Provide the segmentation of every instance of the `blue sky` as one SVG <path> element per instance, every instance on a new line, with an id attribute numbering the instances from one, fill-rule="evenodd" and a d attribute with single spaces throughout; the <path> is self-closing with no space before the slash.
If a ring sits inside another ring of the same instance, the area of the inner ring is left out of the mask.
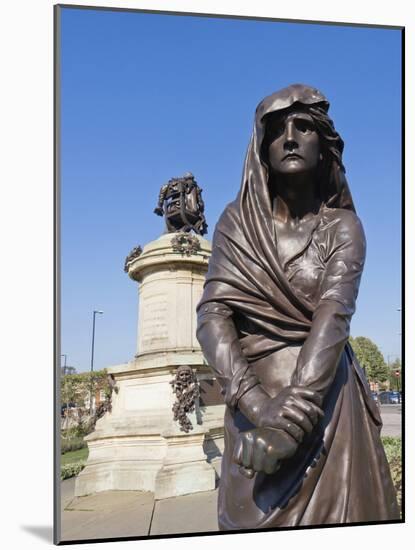
<path id="1" fill-rule="evenodd" d="M 399 30 L 318 25 L 62 8 L 61 37 L 61 181 L 62 353 L 67 353 L 67 363 L 82 371 L 90 367 L 92 311 L 99 308 L 105 311 L 96 321 L 95 369 L 131 360 L 136 350 L 138 294 L 136 285 L 123 271 L 124 258 L 134 246 L 154 240 L 163 232 L 163 220 L 153 214 L 160 186 L 170 178 L 192 170 L 203 190 L 210 239 L 220 212 L 237 194 L 256 105 L 264 96 L 291 83 L 300 82 L 318 87 L 331 101 L 330 113 L 345 143 L 344 161 L 355 204 L 365 229 L 368 246 L 366 264 L 351 333 L 372 338 L 391 360 L 400 355 L 401 241 L 401 36 Z"/>

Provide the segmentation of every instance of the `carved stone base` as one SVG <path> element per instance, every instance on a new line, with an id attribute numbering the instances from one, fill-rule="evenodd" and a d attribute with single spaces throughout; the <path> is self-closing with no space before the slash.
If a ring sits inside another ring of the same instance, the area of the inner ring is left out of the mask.
<path id="1" fill-rule="evenodd" d="M 146 401 L 153 390 L 157 394 L 163 388 L 163 383 L 159 380 L 154 384 L 144 384 L 142 380 L 134 383 L 134 379 L 119 380 L 115 377 L 119 390 L 118 394 L 113 396 L 113 407 L 111 413 L 107 413 L 97 422 L 95 431 L 86 438 L 89 450 L 88 460 L 86 466 L 76 479 L 75 488 L 75 496 L 81 496 L 101 491 L 116 490 L 131 490 L 154 491 L 156 474 L 162 466 L 165 454 L 166 444 L 157 426 L 166 422 L 167 411 L 155 411 L 146 406 Z M 135 400 L 144 407 L 135 411 L 130 400 Z M 142 398 L 140 403 L 140 393 Z"/>
<path id="2" fill-rule="evenodd" d="M 138 348 L 136 357 L 129 363 L 108 368 L 108 372 L 112 374 L 118 391 L 112 394 L 112 411 L 107 413 L 97 422 L 95 430 L 87 438 L 89 453 L 87 464 L 76 480 L 75 495 L 80 496 L 107 490 L 137 490 L 154 492 L 157 499 L 214 489 L 223 443 L 223 425 L 224 405 L 200 406 L 188 416 L 194 428 L 188 433 L 181 432 L 179 423 L 174 421 L 172 408 L 176 399 L 171 383 L 179 366 L 188 365 L 196 375 L 199 383 L 203 382 L 208 390 L 212 382 L 212 373 L 205 363 L 196 335 L 196 307 L 201 295 L 211 244 L 200 236 L 195 237 L 201 246 L 189 254 L 173 250 L 171 233 L 145 245 L 141 254 L 127 262 L 128 275 L 139 283 L 139 309 Z M 203 391 L 200 398 L 208 395 Z"/>
<path id="3" fill-rule="evenodd" d="M 97 423 L 95 431 L 87 437 L 89 452 L 87 464 L 76 480 L 75 495 L 80 496 L 107 490 L 137 490 L 155 492 L 155 498 L 167 498 L 184 494 L 214 489 L 223 448 L 223 405 L 203 407 L 188 416 L 194 428 L 188 433 L 181 432 L 178 423 L 173 421 L 172 406 L 174 397 L 170 383 L 173 375 L 161 367 L 149 373 L 147 368 L 138 371 L 139 361 L 111 369 L 119 392 L 113 395 L 112 413 L 106 413 Z M 199 379 L 210 376 L 205 367 L 200 366 Z"/>
<path id="4" fill-rule="evenodd" d="M 203 445 L 205 437 L 205 430 L 198 430 L 198 433 L 184 434 L 163 434 L 167 445 L 166 453 L 163 465 L 157 474 L 155 481 L 155 499 L 161 499 L 214 489 L 216 476 L 214 468 L 206 462 L 206 456 L 203 451 Z"/>
<path id="5" fill-rule="evenodd" d="M 137 436 L 125 438 L 114 438 L 89 442 L 90 457 L 86 467 L 77 477 L 75 485 L 75 496 L 83 496 L 101 491 L 118 490 L 154 491 L 156 475 L 163 463 L 163 456 L 166 448 L 163 440 L 159 436 L 158 441 Z"/>

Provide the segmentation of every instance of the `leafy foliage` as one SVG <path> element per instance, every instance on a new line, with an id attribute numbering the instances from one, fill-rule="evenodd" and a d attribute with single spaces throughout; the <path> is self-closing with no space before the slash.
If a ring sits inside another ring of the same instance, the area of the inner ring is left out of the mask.
<path id="1" fill-rule="evenodd" d="M 67 405 L 71 404 L 75 409 L 68 409 L 73 422 L 71 427 L 67 429 L 63 435 L 67 439 L 74 437 L 82 437 L 88 434 L 94 429 L 96 422 L 106 411 L 111 410 L 111 402 L 112 390 L 114 386 L 111 382 L 106 370 L 97 371 L 65 375 L 61 377 L 61 399 L 62 405 Z M 105 398 L 104 402 L 99 405 L 91 418 L 89 412 L 90 395 L 95 396 L 100 390 L 104 392 Z"/>
<path id="2" fill-rule="evenodd" d="M 75 437 L 73 438 L 69 438 L 67 439 L 61 438 L 61 454 L 63 454 L 85 448 L 87 445 L 86 441 L 84 441 L 83 437 Z"/>
<path id="3" fill-rule="evenodd" d="M 382 440 L 387 458 L 388 460 L 393 481 L 397 496 L 399 507 L 401 507 L 402 497 L 402 459 L 401 442 L 401 438 L 397 437 L 382 437 Z"/>
<path id="4" fill-rule="evenodd" d="M 63 465 L 61 467 L 61 480 L 64 480 L 72 477 L 77 475 L 82 471 L 85 466 L 85 462 L 76 462 L 78 463 L 74 463 Z"/>
<path id="5" fill-rule="evenodd" d="M 350 342 L 358 360 L 361 366 L 364 370 L 368 379 L 372 382 L 384 382 L 388 380 L 389 376 L 389 370 L 387 365 L 381 352 L 377 346 L 373 341 L 365 337 L 359 336 L 355 338 L 350 337 Z"/>
<path id="6" fill-rule="evenodd" d="M 108 379 L 108 375 L 106 369 L 101 371 L 97 371 L 65 375 L 61 377 L 61 396 L 62 404 L 71 403 L 75 403 L 79 407 L 85 407 L 91 393 L 91 391 L 94 396 L 97 391 L 103 390 L 107 399 L 111 398 L 112 389 Z"/>

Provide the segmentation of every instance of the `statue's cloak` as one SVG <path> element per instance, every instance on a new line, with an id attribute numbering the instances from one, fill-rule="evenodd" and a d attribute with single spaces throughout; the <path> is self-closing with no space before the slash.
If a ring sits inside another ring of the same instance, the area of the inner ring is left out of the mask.
<path id="1" fill-rule="evenodd" d="M 215 229 L 212 254 L 203 295 L 198 307 L 199 328 L 216 317 L 220 323 L 220 347 L 216 330 L 200 338 L 206 356 L 217 357 L 210 362 L 223 387 L 227 405 L 225 417 L 225 444 L 219 490 L 219 523 L 222 530 L 396 520 L 399 516 L 395 493 L 380 436 L 382 422 L 363 373 L 347 340 L 364 260 L 364 234 L 356 214 L 341 159 L 343 143 L 326 114 L 329 106 L 325 97 L 316 89 L 301 85 L 293 85 L 264 99 L 257 107 L 253 132 L 245 160 L 241 188 L 236 200 L 227 206 Z M 294 105 L 311 110 L 319 121 L 318 129 L 329 144 L 326 153 L 330 158 L 321 181 L 322 205 L 310 242 L 294 261 L 291 273 L 278 259 L 272 206 L 268 189 L 268 169 L 261 149 L 265 138 L 267 117 Z M 258 381 L 253 373 L 259 363 L 273 369 L 279 369 L 279 354 L 285 347 L 301 351 L 294 356 L 297 364 L 291 383 L 307 385 L 324 393 L 324 417 L 300 446 L 295 456 L 283 462 L 279 471 L 274 475 L 256 474 L 252 480 L 242 476 L 237 465 L 232 462 L 232 454 L 238 433 L 253 427 L 237 408 L 237 396 Z M 236 328 L 240 346 L 226 344 L 227 332 Z M 320 313 L 324 302 L 326 309 L 332 304 L 334 313 L 330 319 Z M 298 273 L 302 276 L 303 286 L 296 284 Z M 309 384 L 306 372 L 312 372 L 314 377 Z M 303 291 L 307 283 L 312 291 Z M 306 274 L 302 265 L 308 261 Z"/>

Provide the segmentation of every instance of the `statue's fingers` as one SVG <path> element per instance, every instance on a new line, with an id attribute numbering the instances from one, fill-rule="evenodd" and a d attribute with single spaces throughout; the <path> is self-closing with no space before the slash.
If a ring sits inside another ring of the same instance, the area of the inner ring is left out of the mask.
<path id="1" fill-rule="evenodd" d="M 264 470 L 264 463 L 267 452 L 263 445 L 255 445 L 253 446 L 252 455 L 252 469 L 257 472 L 260 472 Z"/>
<path id="2" fill-rule="evenodd" d="M 303 387 L 299 386 L 294 386 L 292 389 L 292 394 L 294 395 L 298 395 L 301 397 L 314 403 L 318 406 L 322 406 L 322 396 L 317 392 L 308 388 Z"/>
<path id="3" fill-rule="evenodd" d="M 273 428 L 277 430 L 283 430 L 289 434 L 299 443 L 301 443 L 304 437 L 304 430 L 302 429 L 293 422 L 283 416 L 277 415 L 270 424 L 265 426 L 268 427 Z"/>
<path id="4" fill-rule="evenodd" d="M 309 418 L 313 424 L 316 424 L 320 417 L 324 417 L 324 413 L 320 407 L 297 396 L 294 399 L 294 405 L 299 409 L 305 413 Z"/>
<path id="5" fill-rule="evenodd" d="M 244 432 L 242 439 L 242 465 L 246 468 L 252 468 L 253 441 L 253 436 L 251 432 Z"/>
<path id="6" fill-rule="evenodd" d="M 304 430 L 300 428 L 296 423 L 290 422 L 285 419 L 285 425 L 281 426 L 282 430 L 283 429 L 290 435 L 299 443 L 301 443 L 304 437 Z"/>
<path id="7" fill-rule="evenodd" d="M 249 479 L 252 479 L 255 474 L 254 470 L 250 468 L 245 468 L 242 464 L 242 456 L 244 443 L 242 437 L 239 437 L 236 444 L 234 449 L 232 458 L 235 463 L 240 465 L 239 470 L 240 474 Z"/>
<path id="8" fill-rule="evenodd" d="M 294 406 L 284 406 L 282 409 L 282 413 L 284 417 L 298 425 L 304 432 L 309 433 L 313 430 L 313 425 L 305 413 L 298 409 Z"/>
<path id="9" fill-rule="evenodd" d="M 234 448 L 232 460 L 237 464 L 242 464 L 242 452 L 243 444 L 241 438 L 238 438 L 238 439 Z"/>
<path id="10" fill-rule="evenodd" d="M 249 479 L 251 479 L 254 477 L 255 473 L 254 469 L 246 468 L 244 466 L 240 466 L 239 468 L 239 472 L 245 477 Z"/>
<path id="11" fill-rule="evenodd" d="M 263 471 L 268 475 L 276 473 L 280 467 L 280 462 L 273 452 L 269 452 L 264 459 L 263 467 Z"/>
<path id="12" fill-rule="evenodd" d="M 298 443 L 301 443 L 304 437 L 304 430 L 302 429 L 296 424 L 283 416 L 277 416 L 269 427 L 277 429 L 283 430 L 293 437 Z"/>

